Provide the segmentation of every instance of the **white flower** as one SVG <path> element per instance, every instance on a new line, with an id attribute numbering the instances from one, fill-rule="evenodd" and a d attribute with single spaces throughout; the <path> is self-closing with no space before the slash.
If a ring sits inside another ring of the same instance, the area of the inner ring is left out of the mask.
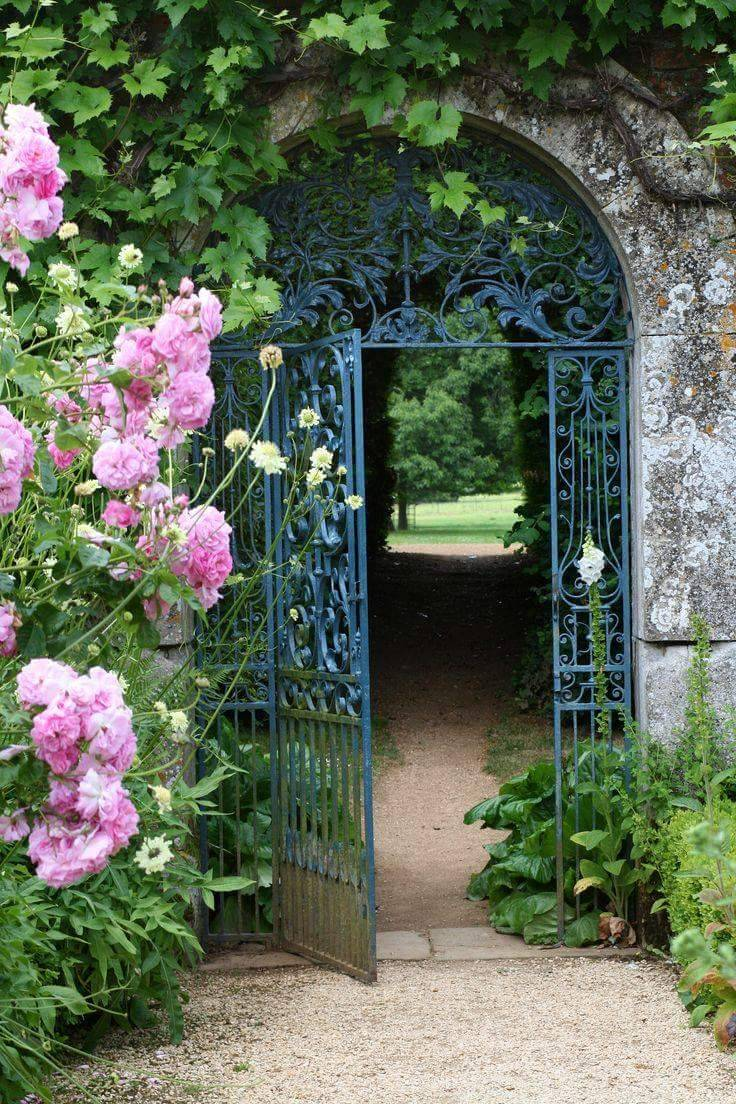
<path id="1" fill-rule="evenodd" d="M 86 311 L 84 307 L 72 304 L 66 304 L 56 317 L 56 326 L 59 333 L 64 336 L 68 336 L 82 333 L 89 330 L 90 326 L 85 317 Z"/>
<path id="2" fill-rule="evenodd" d="M 299 412 L 298 419 L 298 424 L 300 428 L 311 428 L 320 424 L 322 419 L 319 413 L 311 407 L 306 407 Z"/>
<path id="3" fill-rule="evenodd" d="M 305 481 L 309 489 L 314 490 L 318 489 L 321 486 L 324 479 L 324 473 L 322 469 L 318 468 L 311 468 L 307 473 L 305 477 Z"/>
<path id="4" fill-rule="evenodd" d="M 299 611 L 293 607 L 289 609 L 289 616 L 292 621 L 297 622 L 299 619 Z"/>
<path id="5" fill-rule="evenodd" d="M 170 789 L 162 785 L 152 785 L 150 788 L 152 795 L 157 803 L 160 812 L 163 813 L 171 810 L 172 804 L 172 797 Z"/>
<path id="6" fill-rule="evenodd" d="M 234 452 L 247 448 L 250 440 L 249 434 L 243 429 L 236 429 L 230 431 L 224 439 L 224 445 L 227 450 Z"/>
<path id="7" fill-rule="evenodd" d="M 318 447 L 313 450 L 310 459 L 310 464 L 312 468 L 319 469 L 327 469 L 331 467 L 333 460 L 333 452 L 324 447 Z"/>
<path id="8" fill-rule="evenodd" d="M 168 711 L 165 702 L 158 700 L 153 703 L 153 710 L 161 715 L 165 715 Z"/>
<path id="9" fill-rule="evenodd" d="M 5 285 L 5 290 L 11 295 L 15 294 L 19 291 L 19 287 L 15 283 L 8 281 Z"/>
<path id="10" fill-rule="evenodd" d="M 146 838 L 134 857 L 135 863 L 147 874 L 157 873 L 163 871 L 167 863 L 174 857 L 170 844 L 164 836 Z"/>
<path id="11" fill-rule="evenodd" d="M 77 224 L 73 222 L 63 222 L 59 228 L 58 232 L 58 236 L 61 241 L 65 241 L 79 235 L 79 229 Z"/>
<path id="12" fill-rule="evenodd" d="M 74 493 L 79 496 L 85 497 L 93 494 L 100 487 L 100 483 L 95 479 L 90 479 L 90 480 L 77 484 L 74 488 Z"/>
<path id="13" fill-rule="evenodd" d="M 336 470 L 337 477 L 343 477 L 347 475 L 347 469 L 344 465 L 340 465 Z"/>
<path id="14" fill-rule="evenodd" d="M 269 441 L 256 441 L 250 448 L 250 459 L 256 468 L 263 469 L 266 474 L 271 475 L 278 474 L 287 467 L 287 459 L 281 453 L 278 446 L 274 443 Z"/>
<path id="15" fill-rule="evenodd" d="M 78 274 L 75 268 L 68 264 L 63 262 L 49 264 L 48 275 L 51 282 L 54 286 L 75 289 L 78 284 Z"/>
<path id="16" fill-rule="evenodd" d="M 602 551 L 593 543 L 592 537 L 589 533 L 585 539 L 583 546 L 583 555 L 576 563 L 579 574 L 584 584 L 590 588 L 600 580 L 605 566 L 605 557 Z"/>
<path id="17" fill-rule="evenodd" d="M 356 494 L 352 494 L 346 497 L 346 505 L 352 510 L 356 511 L 364 505 L 364 501 L 361 495 Z"/>
<path id="18" fill-rule="evenodd" d="M 189 726 L 189 719 L 185 711 L 181 710 L 174 710 L 168 713 L 168 720 L 172 734 L 177 740 L 185 740 Z"/>
<path id="19" fill-rule="evenodd" d="M 259 360 L 264 371 L 270 369 L 275 370 L 283 364 L 283 354 L 281 348 L 274 344 L 270 344 L 263 347 L 260 351 L 259 356 Z"/>
<path id="20" fill-rule="evenodd" d="M 121 248 L 118 254 L 118 261 L 122 268 L 131 271 L 140 268 L 143 261 L 143 254 L 141 250 L 130 242 Z"/>

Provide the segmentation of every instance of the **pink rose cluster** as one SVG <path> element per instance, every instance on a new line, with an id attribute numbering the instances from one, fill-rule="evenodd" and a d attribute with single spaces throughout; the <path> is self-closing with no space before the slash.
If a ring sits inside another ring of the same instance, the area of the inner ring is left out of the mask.
<path id="1" fill-rule="evenodd" d="M 32 714 L 31 734 L 36 756 L 49 766 L 49 793 L 30 827 L 25 808 L 0 818 L 0 837 L 8 843 L 29 835 L 28 853 L 39 877 L 53 887 L 63 887 L 104 869 L 110 857 L 126 846 L 137 830 L 138 814 L 121 781 L 137 750 L 131 710 L 126 706 L 118 677 L 100 667 L 94 667 L 85 675 L 78 675 L 69 665 L 42 657 L 28 662 L 17 677 L 17 693 L 21 706 Z M 17 745 L 13 750 L 16 755 L 25 749 Z"/>
<path id="2" fill-rule="evenodd" d="M 15 655 L 17 650 L 16 633 L 21 624 L 21 619 L 12 600 L 0 603 L 0 655 L 7 657 Z"/>
<path id="3" fill-rule="evenodd" d="M 37 241 L 47 238 L 57 231 L 62 219 L 64 205 L 58 194 L 66 182 L 66 175 L 59 167 L 59 149 L 50 137 L 47 124 L 33 105 L 9 104 L 5 109 L 0 126 L 0 257 L 25 276 L 30 262 L 28 255 L 21 247 L 20 238 Z"/>
<path id="4" fill-rule="evenodd" d="M 130 372 L 131 380 L 119 391 L 104 377 L 108 367 L 97 362 L 90 362 L 81 395 L 95 415 L 93 427 L 100 439 L 93 460 L 93 473 L 102 485 L 115 492 L 126 491 L 158 479 L 160 449 L 172 449 L 183 442 L 185 431 L 203 428 L 209 420 L 215 397 L 209 370 L 211 361 L 210 344 L 222 330 L 221 304 L 217 296 L 206 289 L 195 290 L 191 279 L 181 280 L 178 294 L 170 300 L 153 326 L 120 331 L 115 341 L 111 368 Z"/>
<path id="5" fill-rule="evenodd" d="M 22 481 L 32 474 L 35 456 L 35 448 L 31 434 L 13 415 L 5 405 L 0 404 L 0 515 L 13 512 L 20 503 L 22 491 Z"/>

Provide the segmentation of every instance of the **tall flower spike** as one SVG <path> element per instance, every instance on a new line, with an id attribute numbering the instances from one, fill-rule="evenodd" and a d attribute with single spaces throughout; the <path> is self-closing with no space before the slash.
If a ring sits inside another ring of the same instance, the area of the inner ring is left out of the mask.
<path id="1" fill-rule="evenodd" d="M 602 551 L 594 543 L 591 532 L 589 530 L 583 544 L 583 554 L 576 564 L 582 582 L 589 588 L 596 584 L 602 576 L 605 565 L 605 557 Z"/>

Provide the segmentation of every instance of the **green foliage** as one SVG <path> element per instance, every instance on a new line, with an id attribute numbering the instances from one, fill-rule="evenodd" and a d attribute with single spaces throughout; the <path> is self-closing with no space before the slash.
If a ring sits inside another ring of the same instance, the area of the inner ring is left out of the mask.
<path id="1" fill-rule="evenodd" d="M 387 410 L 393 423 L 393 445 L 391 457 L 399 497 L 410 503 L 457 497 L 462 494 L 491 493 L 508 490 L 519 482 L 519 473 L 516 464 L 516 420 L 512 395 L 510 358 L 504 350 L 467 349 L 451 354 L 444 350 L 415 350 L 400 354 Z"/>
<path id="2" fill-rule="evenodd" d="M 134 239 L 144 252 L 144 269 L 173 280 L 201 261 L 207 279 L 253 286 L 269 240 L 268 228 L 249 202 L 260 186 L 284 173 L 285 160 L 268 135 L 269 104 L 284 86 L 313 72 L 319 78 L 324 114 L 311 131 L 323 144 L 336 141 L 323 120 L 341 113 L 345 95 L 369 128 L 381 123 L 385 109 L 403 110 L 396 124 L 402 136 L 433 149 L 457 138 L 461 115 L 443 96 L 443 86 L 468 69 L 492 70 L 497 60 L 517 65 L 523 85 L 545 98 L 554 79 L 572 61 L 589 68 L 614 52 L 667 30 L 675 43 L 693 51 L 733 42 L 735 15 L 721 0 L 673 0 L 663 5 L 652 0 L 562 0 L 552 8 L 542 0 L 526 4 L 468 3 L 464 0 L 313 0 L 278 11 L 276 6 L 233 5 L 230 0 L 121 0 L 90 5 L 84 0 L 51 4 L 22 0 L 3 0 L 4 41 L 0 42 L 0 98 L 36 103 L 63 132 L 63 165 L 73 178 L 65 199 L 68 216 L 82 225 L 81 262 L 102 277 L 112 269 L 114 242 Z M 732 47 L 724 45 L 710 86 L 710 139 L 732 135 L 735 102 Z M 452 166 L 433 193 L 433 201 L 456 212 L 471 205 L 485 225 L 501 217 Z M 248 322 L 248 306 L 241 299 L 231 324 Z M 35 263 L 54 252 L 51 245 L 36 251 Z"/>

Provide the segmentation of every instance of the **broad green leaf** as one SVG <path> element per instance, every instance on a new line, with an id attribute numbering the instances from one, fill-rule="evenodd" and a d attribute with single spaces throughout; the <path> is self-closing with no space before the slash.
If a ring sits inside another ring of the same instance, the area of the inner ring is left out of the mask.
<path id="1" fill-rule="evenodd" d="M 604 884 L 601 878 L 593 876 L 578 879 L 574 886 L 574 892 L 576 896 L 584 892 L 589 888 L 598 887 Z"/>
<path id="2" fill-rule="evenodd" d="M 491 206 L 487 200 L 483 199 L 476 201 L 474 206 L 484 227 L 496 222 L 504 221 L 507 213 L 505 208 L 501 206 Z"/>
<path id="3" fill-rule="evenodd" d="M 458 171 L 450 171 L 444 174 L 443 180 L 431 182 L 428 187 L 431 208 L 436 211 L 443 207 L 447 207 L 460 217 L 467 208 L 471 205 L 473 196 L 478 190 L 477 186 L 470 180 L 466 172 Z"/>
<path id="4" fill-rule="evenodd" d="M 61 165 L 68 173 L 78 171 L 89 177 L 98 178 L 105 175 L 105 164 L 100 152 L 89 140 L 76 136 L 64 135 L 59 142 L 62 150 Z"/>
<path id="5" fill-rule="evenodd" d="M 172 73 L 171 67 L 162 62 L 151 58 L 138 62 L 130 73 L 123 75 L 122 80 L 123 85 L 132 97 L 139 97 L 153 96 L 158 99 L 162 99 L 168 90 L 164 79 Z"/>
<path id="6" fill-rule="evenodd" d="M 583 915 L 566 926 L 564 943 L 570 947 L 580 947 L 598 942 L 598 931 L 599 911 L 593 911 Z"/>
<path id="7" fill-rule="evenodd" d="M 108 111 L 112 102 L 110 93 L 106 88 L 89 86 L 84 86 L 75 82 L 65 82 L 54 94 L 52 100 L 53 106 L 64 112 L 73 116 L 75 126 L 80 126 L 86 122 Z"/>
<path id="8" fill-rule="evenodd" d="M 571 835 L 571 841 L 583 847 L 588 850 L 593 850 L 601 844 L 601 842 L 607 838 L 609 832 L 602 830 L 589 830 L 575 833 Z"/>
<path id="9" fill-rule="evenodd" d="M 389 45 L 386 33 L 386 29 L 390 22 L 374 11 L 367 11 L 357 17 L 346 26 L 344 39 L 350 47 L 358 54 L 363 54 L 366 49 L 375 50 L 381 50 Z"/>
<path id="10" fill-rule="evenodd" d="M 426 100 L 415 103 L 410 109 L 407 115 L 407 128 L 411 136 L 421 145 L 432 146 L 456 139 L 462 120 L 462 114 L 452 105 L 447 104 L 441 105 L 436 101 Z"/>
<path id="11" fill-rule="evenodd" d="M 563 67 L 576 36 L 572 28 L 564 19 L 557 22 L 547 19 L 537 22 L 533 22 L 527 27 L 518 40 L 517 48 L 528 56 L 528 65 L 530 69 L 537 68 L 551 59 Z"/>

